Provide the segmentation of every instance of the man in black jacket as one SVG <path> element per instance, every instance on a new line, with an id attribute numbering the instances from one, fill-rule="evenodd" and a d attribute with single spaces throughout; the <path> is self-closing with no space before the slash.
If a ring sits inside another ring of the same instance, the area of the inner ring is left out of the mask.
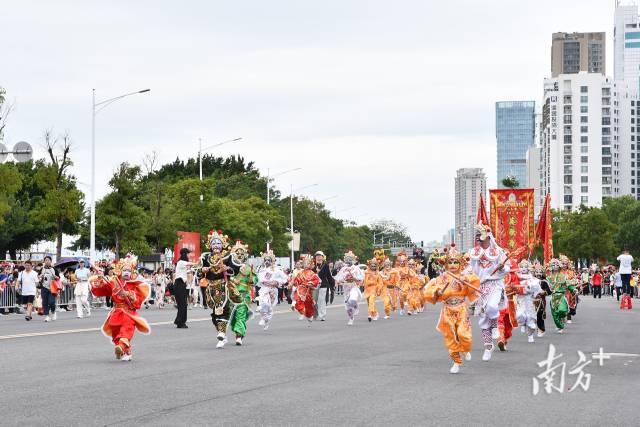
<path id="1" fill-rule="evenodd" d="M 330 297 L 334 293 L 335 282 L 330 270 L 329 266 L 326 262 L 326 257 L 322 251 L 317 251 L 315 254 L 315 261 L 313 269 L 314 271 L 319 277 L 321 281 L 320 286 L 316 289 L 317 295 L 314 296 L 316 303 L 314 317 L 314 319 L 318 319 L 325 322 L 326 310 Z"/>

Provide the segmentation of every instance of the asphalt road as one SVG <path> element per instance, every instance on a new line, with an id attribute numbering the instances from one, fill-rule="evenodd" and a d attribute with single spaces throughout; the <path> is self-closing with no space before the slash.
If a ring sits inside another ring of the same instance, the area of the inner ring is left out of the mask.
<path id="1" fill-rule="evenodd" d="M 107 313 L 96 309 L 92 318 L 76 319 L 73 312 L 63 313 L 56 322 L 44 324 L 40 316 L 30 323 L 16 315 L 0 317 L 0 403 L 3 408 L 0 425 L 120 425 L 396 425 L 640 425 L 640 356 L 613 356 L 600 367 L 596 359 L 582 370 L 592 376 L 588 392 L 579 388 L 569 393 L 578 376 L 568 372 L 578 360 L 577 350 L 583 351 L 589 361 L 601 346 L 606 353 L 640 354 L 640 302 L 633 311 L 620 311 L 609 296 L 597 301 L 585 296 L 579 307 L 577 317 L 563 335 L 554 334 L 550 314 L 547 323 L 550 333 L 530 345 L 518 329 L 505 353 L 496 352 L 491 362 L 481 362 L 482 343 L 475 318 L 473 360 L 464 365 L 459 375 L 448 374 L 450 363 L 439 333 L 435 329 L 440 306 L 429 306 L 422 315 L 367 322 L 364 306 L 354 326 L 348 328 L 343 307 L 336 305 L 329 309 L 328 320 L 308 325 L 282 305 L 269 330 L 264 332 L 253 319 L 243 347 L 228 344 L 223 350 L 215 350 L 216 338 L 206 310 L 189 310 L 189 329 L 176 329 L 172 324 L 174 309 L 141 311 L 152 325 L 152 335 L 134 337 L 134 361 L 115 361 L 110 343 L 97 329 Z M 554 344 L 566 363 L 564 393 L 532 395 L 532 379 L 543 371 L 536 363 L 545 360 L 550 342 Z"/>

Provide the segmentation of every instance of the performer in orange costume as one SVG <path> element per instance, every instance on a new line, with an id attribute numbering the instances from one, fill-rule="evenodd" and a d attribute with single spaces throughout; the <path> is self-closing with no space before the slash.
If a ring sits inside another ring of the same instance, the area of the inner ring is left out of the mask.
<path id="1" fill-rule="evenodd" d="M 150 327 L 146 320 L 137 315 L 137 311 L 150 295 L 150 285 L 136 279 L 137 258 L 129 253 L 126 258 L 120 260 L 113 265 L 116 275 L 112 277 L 105 277 L 101 269 L 95 267 L 99 275 L 90 277 L 93 295 L 97 297 L 112 297 L 113 307 L 101 328 L 105 336 L 109 337 L 115 346 L 115 357 L 124 361 L 130 361 L 132 357 L 131 342 L 136 329 L 143 334 L 150 334 Z"/>
<path id="2" fill-rule="evenodd" d="M 477 290 L 480 286 L 480 279 L 475 274 L 461 275 L 469 261 L 468 257 L 460 253 L 455 247 L 450 247 L 439 260 L 445 266 L 445 273 L 431 280 L 424 291 L 424 296 L 426 300 L 434 304 L 439 301 L 443 302 L 437 329 L 443 334 L 444 342 L 454 363 L 450 370 L 452 374 L 458 373 L 461 365 L 463 353 L 467 354 L 465 359 L 470 360 L 472 345 L 472 331 L 468 316 L 466 299 L 472 302 L 476 300 L 479 294 Z"/>
<path id="3" fill-rule="evenodd" d="M 393 269 L 391 261 L 386 258 L 383 264 L 383 268 L 380 272 L 383 282 L 384 287 L 381 294 L 383 301 L 385 314 L 384 319 L 388 319 L 391 312 L 396 310 L 399 296 L 399 290 L 398 286 L 399 282 L 399 275 L 397 270 Z"/>
<path id="4" fill-rule="evenodd" d="M 420 313 L 423 302 L 423 292 L 424 282 L 419 278 L 416 260 L 412 259 L 407 262 L 409 272 L 407 292 L 408 306 L 407 314 L 410 315 Z"/>
<path id="5" fill-rule="evenodd" d="M 398 253 L 396 260 L 397 265 L 396 270 L 399 276 L 399 280 L 398 284 L 399 290 L 399 314 L 403 315 L 406 306 L 408 312 L 408 305 L 407 301 L 410 288 L 411 277 L 415 275 L 415 271 L 409 268 L 407 261 L 407 257 L 406 252 L 402 251 Z"/>
<path id="6" fill-rule="evenodd" d="M 376 298 L 381 295 L 384 285 L 383 279 L 379 272 L 377 258 L 373 258 L 368 261 L 368 269 L 365 271 L 363 283 L 364 289 L 364 297 L 366 298 L 368 305 L 368 320 L 369 322 L 378 320 L 378 312 L 376 306 Z"/>
<path id="7" fill-rule="evenodd" d="M 295 303 L 296 310 L 310 322 L 312 322 L 314 313 L 314 309 L 313 290 L 319 286 L 320 282 L 320 278 L 313 270 L 313 258 L 309 255 L 301 255 L 302 267 L 303 268 L 294 278 L 292 283 L 296 286 Z"/>

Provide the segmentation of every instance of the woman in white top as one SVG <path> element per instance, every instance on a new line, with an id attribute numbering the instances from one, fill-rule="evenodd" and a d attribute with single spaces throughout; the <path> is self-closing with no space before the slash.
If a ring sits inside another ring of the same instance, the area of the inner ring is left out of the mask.
<path id="1" fill-rule="evenodd" d="M 174 291 L 177 307 L 177 314 L 174 323 L 179 328 L 189 328 L 186 324 L 187 320 L 188 294 L 189 295 L 187 288 L 188 279 L 187 274 L 190 269 L 192 264 L 188 260 L 188 255 L 190 251 L 187 247 L 180 250 L 180 258 L 176 265 L 174 285 Z"/>
<path id="2" fill-rule="evenodd" d="M 33 303 L 35 298 L 38 281 L 39 281 L 38 274 L 33 270 L 31 261 L 25 261 L 25 269 L 19 273 L 18 280 L 18 286 L 21 288 L 22 302 L 27 305 L 27 314 L 24 319 L 28 321 L 32 320 L 32 315 Z"/>

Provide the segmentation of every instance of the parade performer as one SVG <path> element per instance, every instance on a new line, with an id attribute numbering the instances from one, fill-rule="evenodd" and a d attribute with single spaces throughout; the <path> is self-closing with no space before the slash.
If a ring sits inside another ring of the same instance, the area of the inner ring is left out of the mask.
<path id="1" fill-rule="evenodd" d="M 548 267 L 549 273 L 547 277 L 552 293 L 550 305 L 553 319 L 559 333 L 563 333 L 565 326 L 565 322 L 569 309 L 569 308 L 566 296 L 567 289 L 575 293 L 575 287 L 569 283 L 565 275 L 561 271 L 561 264 L 560 260 L 554 258 L 549 261 Z"/>
<path id="2" fill-rule="evenodd" d="M 378 266 L 378 269 L 381 271 L 384 267 L 384 263 L 388 258 L 385 254 L 383 249 L 375 249 L 373 252 L 374 258 L 377 262 Z"/>
<path id="3" fill-rule="evenodd" d="M 226 333 L 233 307 L 230 297 L 229 286 L 228 286 L 231 276 L 229 269 L 225 263 L 229 258 L 229 253 L 228 236 L 224 235 L 221 230 L 211 230 L 207 237 L 207 241 L 210 252 L 206 252 L 201 255 L 200 265 L 195 268 L 201 272 L 201 285 L 206 284 L 206 298 L 207 306 L 212 309 L 211 315 L 213 324 L 216 329 L 218 342 L 216 348 L 223 348 L 227 341 Z M 239 300 L 239 293 L 234 296 Z"/>
<path id="4" fill-rule="evenodd" d="M 253 266 L 245 263 L 248 258 L 248 246 L 238 240 L 231 250 L 231 254 L 229 262 L 231 270 L 235 272 L 237 267 L 237 271 L 231 279 L 229 283 L 229 294 L 233 307 L 230 322 L 230 326 L 236 337 L 236 345 L 241 346 L 246 335 L 246 324 L 253 314 L 251 307 L 252 299 L 252 292 L 253 288 L 258 281 L 257 275 L 255 274 Z"/>
<path id="5" fill-rule="evenodd" d="M 410 315 L 417 314 L 422 311 L 423 301 L 423 294 L 424 280 L 420 278 L 420 271 L 422 267 L 418 265 L 414 259 L 410 259 L 407 264 L 408 268 L 411 273 L 408 278 L 407 302 L 408 306 L 407 314 Z"/>
<path id="6" fill-rule="evenodd" d="M 463 255 L 453 246 L 439 258 L 445 269 L 445 273 L 429 281 L 424 293 L 425 300 L 433 304 L 439 301 L 443 303 L 438 323 L 437 328 L 443 335 L 445 345 L 453 362 L 450 373 L 455 374 L 459 372 L 463 356 L 470 360 L 472 345 L 472 330 L 468 317 L 466 300 L 473 302 L 479 297 L 480 279 L 474 274 L 461 275 L 469 261 L 468 256 Z"/>
<path id="7" fill-rule="evenodd" d="M 567 282 L 575 287 L 577 284 L 577 276 L 572 263 L 570 259 L 566 256 L 561 254 L 559 257 L 561 264 L 561 273 L 565 275 Z M 577 291 L 575 294 L 568 290 L 567 289 L 566 294 L 567 302 L 569 310 L 567 314 L 567 323 L 572 323 L 572 317 L 577 313 L 578 295 Z"/>
<path id="8" fill-rule="evenodd" d="M 505 263 L 508 258 L 503 249 L 498 246 L 492 234 L 489 226 L 480 223 L 475 227 L 476 237 L 476 246 L 469 252 L 471 269 L 480 279 L 480 288 L 481 294 L 475 306 L 479 311 L 479 325 L 481 329 L 485 349 L 482 358 L 483 362 L 490 360 L 494 349 L 493 340 L 499 338 L 498 322 L 499 312 L 503 298 L 503 277 L 509 270 Z"/>
<path id="9" fill-rule="evenodd" d="M 113 306 L 101 328 L 104 335 L 110 338 L 115 347 L 114 350 L 116 359 L 127 361 L 132 360 L 132 352 L 131 343 L 136 329 L 143 334 L 150 334 L 150 326 L 143 317 L 138 316 L 137 311 L 150 296 L 151 290 L 148 284 L 137 279 L 136 269 L 137 265 L 137 259 L 133 254 L 129 254 L 113 264 L 114 276 L 105 277 L 102 269 L 95 266 L 97 274 L 89 279 L 92 294 L 97 297 L 111 297 Z"/>
<path id="10" fill-rule="evenodd" d="M 536 311 L 536 323 L 538 331 L 537 336 L 539 338 L 544 337 L 546 330 L 545 324 L 546 314 L 546 297 L 551 295 L 552 292 L 546 279 L 544 268 L 539 261 L 535 261 L 532 268 L 534 277 L 539 280 L 541 290 L 535 295 L 533 300 Z"/>
<path id="11" fill-rule="evenodd" d="M 258 273 L 259 299 L 259 306 L 261 317 L 259 325 L 264 327 L 264 331 L 268 329 L 273 315 L 273 309 L 278 302 L 278 289 L 283 286 L 288 282 L 288 277 L 280 267 L 276 265 L 276 255 L 270 250 L 262 255 L 262 266 Z"/>
<path id="12" fill-rule="evenodd" d="M 336 283 L 342 285 L 344 294 L 346 311 L 349 319 L 348 324 L 349 326 L 353 325 L 354 318 L 358 313 L 358 302 L 362 296 L 362 294 L 359 288 L 364 278 L 364 275 L 361 269 L 356 265 L 356 258 L 352 251 L 350 251 L 345 254 L 343 259 L 344 265 L 335 277 Z"/>
<path id="13" fill-rule="evenodd" d="M 378 262 L 376 258 L 373 258 L 368 261 L 368 267 L 364 274 L 363 284 L 364 286 L 364 296 L 368 304 L 368 320 L 369 322 L 378 320 L 378 312 L 376 306 L 376 298 L 381 295 L 384 286 L 384 282 L 378 268 Z"/>
<path id="14" fill-rule="evenodd" d="M 505 295 L 507 302 L 506 307 L 499 310 L 498 327 L 499 332 L 498 345 L 499 351 L 506 351 L 507 344 L 512 335 L 513 328 L 518 326 L 516 303 L 517 295 L 521 295 L 523 291 L 518 274 L 518 265 L 515 259 L 509 259 L 510 272 L 504 278 Z"/>
<path id="15" fill-rule="evenodd" d="M 310 324 L 313 321 L 314 311 L 313 290 L 318 287 L 321 281 L 318 275 L 313 270 L 313 261 L 311 255 L 301 255 L 301 264 L 302 270 L 298 271 L 293 280 L 293 284 L 296 288 L 295 295 L 295 308 L 300 314 L 302 319 L 306 318 Z"/>
<path id="16" fill-rule="evenodd" d="M 406 306 L 407 311 L 409 311 L 408 302 L 409 291 L 410 291 L 412 277 L 415 276 L 415 271 L 409 268 L 407 260 L 407 256 L 404 251 L 400 251 L 396 258 L 396 267 L 399 277 L 399 281 L 398 285 L 399 289 L 399 314 L 403 315 Z"/>
<path id="17" fill-rule="evenodd" d="M 392 268 L 392 263 L 388 258 L 383 261 L 383 267 L 380 273 L 383 280 L 384 287 L 381 295 L 383 301 L 385 314 L 384 319 L 389 319 L 391 312 L 396 310 L 399 294 L 399 275 L 397 271 Z"/>
<path id="18" fill-rule="evenodd" d="M 531 274 L 531 265 L 528 260 L 522 260 L 518 266 L 518 276 L 520 284 L 522 287 L 522 292 L 517 294 L 517 320 L 520 325 L 525 328 L 525 331 L 528 337 L 528 342 L 534 343 L 534 334 L 537 329 L 537 314 L 534 299 L 542 290 L 540 285 L 540 281 Z"/>

